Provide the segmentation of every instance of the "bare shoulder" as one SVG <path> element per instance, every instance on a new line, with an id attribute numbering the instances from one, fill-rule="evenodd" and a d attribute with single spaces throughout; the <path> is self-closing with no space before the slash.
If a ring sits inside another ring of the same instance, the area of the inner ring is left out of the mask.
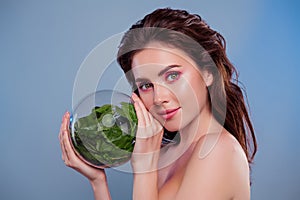
<path id="1" fill-rule="evenodd" d="M 245 154 L 239 143 L 231 134 L 224 130 L 221 134 L 209 134 L 199 140 L 195 147 L 187 166 L 181 187 L 182 193 L 186 193 L 189 189 L 194 195 L 198 195 L 199 199 L 205 198 L 210 199 L 228 199 L 232 198 L 237 199 L 248 199 L 250 195 L 249 170 L 248 162 Z"/>
<path id="2" fill-rule="evenodd" d="M 193 156 L 192 159 L 196 159 L 204 162 L 212 160 L 215 162 L 220 162 L 224 164 L 229 163 L 238 162 L 239 164 L 246 163 L 246 164 L 248 168 L 248 162 L 245 153 L 242 148 L 242 147 L 234 136 L 229 133 L 229 132 L 225 130 L 221 133 L 217 134 L 208 134 L 201 138 L 198 142 L 193 152 Z M 228 161 L 232 161 L 230 162 L 228 163 Z"/>

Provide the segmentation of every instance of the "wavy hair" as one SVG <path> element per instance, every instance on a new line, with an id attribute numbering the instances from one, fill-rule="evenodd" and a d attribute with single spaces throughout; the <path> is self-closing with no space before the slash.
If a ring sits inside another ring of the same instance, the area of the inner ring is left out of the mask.
<path id="1" fill-rule="evenodd" d="M 198 14 L 191 14 L 184 10 L 167 8 L 158 9 L 147 15 L 141 20 L 134 24 L 124 35 L 120 43 L 117 60 L 125 73 L 128 81 L 136 88 L 131 71 L 131 67 L 133 56 L 144 47 L 151 42 L 159 42 L 182 50 L 194 60 L 200 69 L 208 70 L 213 74 L 214 80 L 208 89 L 212 112 L 214 116 L 224 127 L 228 131 L 236 138 L 242 147 L 248 159 L 248 163 L 252 164 L 257 148 L 257 144 L 254 129 L 251 121 L 249 115 L 243 92 L 239 86 L 238 75 L 237 71 L 228 58 L 226 54 L 226 43 L 224 37 L 216 31 L 210 28 L 204 20 Z M 186 39 L 192 37 L 192 41 Z M 198 45 L 193 44 L 195 41 Z M 211 58 L 213 62 L 209 62 Z"/>

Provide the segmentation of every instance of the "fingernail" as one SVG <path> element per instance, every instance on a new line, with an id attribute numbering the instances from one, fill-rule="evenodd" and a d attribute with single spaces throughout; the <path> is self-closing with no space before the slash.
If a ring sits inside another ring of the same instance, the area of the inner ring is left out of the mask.
<path id="1" fill-rule="evenodd" d="M 134 99 L 137 99 L 137 96 L 134 92 L 132 96 Z"/>

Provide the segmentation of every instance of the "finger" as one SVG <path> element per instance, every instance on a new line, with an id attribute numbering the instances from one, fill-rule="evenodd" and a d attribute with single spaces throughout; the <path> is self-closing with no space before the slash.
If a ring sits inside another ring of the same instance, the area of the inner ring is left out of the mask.
<path id="1" fill-rule="evenodd" d="M 63 128 L 63 130 L 69 130 L 70 117 L 70 113 L 67 111 L 64 116 L 64 119 L 62 124 Z"/>
<path id="2" fill-rule="evenodd" d="M 60 136 L 60 144 L 62 155 L 62 160 L 63 160 L 65 164 L 69 162 L 68 155 L 67 157 L 67 152 L 65 148 L 64 141 L 64 133 L 65 135 L 64 131 L 60 131 L 59 138 Z"/>
<path id="3" fill-rule="evenodd" d="M 68 113 L 67 111 L 63 116 L 62 119 L 61 125 L 59 133 L 59 139 L 61 142 L 62 136 L 62 134 L 64 130 L 68 130 L 68 126 L 66 125 L 68 122 L 68 115 L 67 117 Z"/>
<path id="4" fill-rule="evenodd" d="M 138 129 L 136 135 L 136 139 L 141 138 L 147 138 L 151 136 L 147 133 L 150 131 L 147 131 L 147 126 L 146 121 L 141 108 L 139 103 L 137 101 L 134 103 L 135 111 L 136 109 L 136 113 L 138 120 Z"/>
<path id="5" fill-rule="evenodd" d="M 145 119 L 146 124 L 148 124 L 149 126 L 150 122 L 150 118 L 149 118 L 151 114 L 149 112 L 146 108 L 142 100 L 141 101 L 140 97 L 138 102 L 140 106 Z"/>
<path id="6" fill-rule="evenodd" d="M 148 112 L 140 98 L 134 93 L 133 94 L 133 99 L 135 103 L 138 107 L 139 108 L 137 108 L 142 120 L 143 120 L 144 124 L 142 125 L 149 125 L 150 120 L 149 119 L 149 112 Z"/>
<path id="7" fill-rule="evenodd" d="M 65 126 L 65 121 L 67 113 L 68 112 L 65 112 L 62 118 L 60 129 L 60 130 L 64 130 Z"/>
<path id="8" fill-rule="evenodd" d="M 146 126 L 150 125 L 150 121 L 149 117 L 150 113 L 148 111 L 145 107 L 142 101 L 140 100 L 139 99 L 138 103 L 141 109 L 142 113 L 142 114 L 144 117 Z"/>
<path id="9" fill-rule="evenodd" d="M 66 157 L 65 149 L 63 143 L 63 132 L 65 129 L 65 123 L 66 123 L 65 121 L 67 120 L 66 116 L 67 112 L 63 115 L 61 125 L 58 138 L 59 138 L 60 146 L 62 154 L 62 160 L 66 161 L 64 160 L 68 159 Z"/>
<path id="10" fill-rule="evenodd" d="M 69 149 L 68 146 L 69 141 L 68 136 L 68 132 L 64 131 L 63 134 L 62 147 L 64 154 L 63 154 L 65 159 L 64 160 L 65 164 L 68 166 L 70 166 L 71 158 L 72 149 Z"/>
<path id="11" fill-rule="evenodd" d="M 138 120 L 138 125 L 141 126 L 145 126 L 146 122 L 145 124 L 145 119 L 141 108 L 140 106 L 138 97 L 134 94 L 133 93 L 132 98 L 134 102 L 134 106 Z"/>
<path id="12" fill-rule="evenodd" d="M 63 141 L 63 137 L 61 135 L 60 145 L 62 153 L 62 160 L 65 161 L 67 160 L 66 152 Z"/>
<path id="13" fill-rule="evenodd" d="M 70 116 L 69 112 L 66 112 L 63 117 L 62 124 L 61 123 L 60 137 L 60 141 L 62 153 L 62 158 L 66 164 L 68 163 L 70 159 L 69 152 L 72 152 L 72 148 L 70 151 L 67 147 L 66 144 L 69 143 L 69 128 Z"/>
<path id="14" fill-rule="evenodd" d="M 75 164 L 74 162 L 77 158 L 77 156 L 74 151 L 71 145 L 70 136 L 70 132 L 68 131 L 64 131 L 63 136 L 63 147 L 65 151 L 65 157 L 66 157 L 68 162 L 73 165 Z"/>

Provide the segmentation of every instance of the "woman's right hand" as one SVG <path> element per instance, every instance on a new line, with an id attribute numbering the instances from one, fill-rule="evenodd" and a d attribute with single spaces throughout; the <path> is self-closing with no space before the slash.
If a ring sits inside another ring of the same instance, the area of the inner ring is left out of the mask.
<path id="1" fill-rule="evenodd" d="M 62 160 L 64 161 L 65 165 L 76 170 L 87 178 L 88 178 L 92 185 L 96 184 L 94 183 L 99 183 L 106 182 L 106 177 L 105 173 L 103 169 L 98 169 L 91 166 L 82 161 L 75 153 L 71 146 L 69 125 L 70 121 L 70 116 L 69 112 L 66 112 L 63 117 L 61 126 L 59 134 L 59 137 L 62 154 Z"/>

